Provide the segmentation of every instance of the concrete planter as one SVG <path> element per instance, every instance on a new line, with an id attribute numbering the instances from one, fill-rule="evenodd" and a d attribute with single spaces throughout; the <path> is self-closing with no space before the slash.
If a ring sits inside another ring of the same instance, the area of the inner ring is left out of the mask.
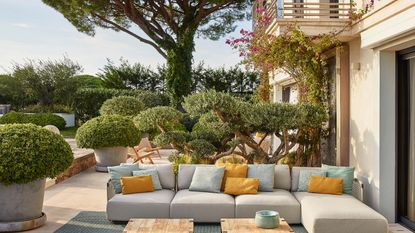
<path id="1" fill-rule="evenodd" d="M 43 225 L 46 221 L 46 217 L 42 212 L 45 184 L 46 179 L 42 179 L 25 184 L 14 184 L 7 186 L 0 184 L 0 231 L 19 231 L 32 229 Z"/>
<path id="2" fill-rule="evenodd" d="M 62 117 L 65 121 L 66 125 L 65 126 L 66 128 L 70 127 L 74 127 L 75 125 L 75 114 L 69 113 L 52 113 L 55 115 Z"/>
<path id="3" fill-rule="evenodd" d="M 108 172 L 107 167 L 110 166 L 117 166 L 121 164 L 119 163 L 123 163 L 127 161 L 128 148 L 126 147 L 110 147 L 106 148 L 94 149 L 96 161 L 96 171 L 104 172 Z"/>

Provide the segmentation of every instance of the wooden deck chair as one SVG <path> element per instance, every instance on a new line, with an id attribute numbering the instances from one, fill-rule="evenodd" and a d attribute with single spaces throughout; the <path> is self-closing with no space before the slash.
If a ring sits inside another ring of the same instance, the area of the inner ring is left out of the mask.
<path id="1" fill-rule="evenodd" d="M 143 150 L 138 150 L 138 147 L 130 147 L 128 151 L 128 157 L 129 157 L 133 159 L 133 163 L 135 163 L 139 162 L 144 163 L 144 159 L 148 159 L 151 164 L 155 164 L 154 163 L 151 157 L 154 153 L 155 152 L 147 152 Z"/>
<path id="2" fill-rule="evenodd" d="M 148 137 L 143 137 L 140 142 L 138 146 L 136 146 L 140 151 L 143 150 L 146 152 L 155 152 L 157 155 L 160 159 L 162 158 L 160 153 L 159 150 L 162 149 L 158 147 L 154 148 L 153 147 Z"/>

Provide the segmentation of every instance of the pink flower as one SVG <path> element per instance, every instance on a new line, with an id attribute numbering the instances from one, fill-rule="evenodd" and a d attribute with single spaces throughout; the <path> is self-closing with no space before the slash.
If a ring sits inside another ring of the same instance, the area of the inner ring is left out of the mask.
<path id="1" fill-rule="evenodd" d="M 245 33 L 244 29 L 241 29 L 240 32 L 240 34 L 244 34 Z"/>
<path id="2" fill-rule="evenodd" d="M 231 44 L 231 42 L 228 38 L 225 43 L 227 44 Z"/>

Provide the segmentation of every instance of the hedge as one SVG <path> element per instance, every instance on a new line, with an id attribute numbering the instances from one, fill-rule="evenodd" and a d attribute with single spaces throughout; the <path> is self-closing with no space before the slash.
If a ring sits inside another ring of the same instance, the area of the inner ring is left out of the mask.
<path id="1" fill-rule="evenodd" d="M 22 184 L 49 177 L 52 178 L 58 175 L 70 166 L 73 160 L 73 155 L 70 147 L 63 137 L 39 126 L 31 124 L 13 124 L 0 127 L 0 183 L 7 185 L 14 184 Z"/>
<path id="2" fill-rule="evenodd" d="M 118 96 L 133 96 L 138 98 L 143 103 L 146 108 L 149 108 L 157 106 L 166 106 L 170 105 L 170 99 L 166 94 L 154 92 L 140 90 L 122 89 L 112 89 L 90 88 L 84 88 L 78 90 L 75 95 L 73 104 L 72 105 L 74 111 L 77 119 L 82 122 L 84 122 L 92 118 L 99 116 L 99 110 L 104 102 L 108 99 Z"/>
<path id="3" fill-rule="evenodd" d="M 60 129 L 60 130 L 65 129 L 66 122 L 65 121 L 62 117 L 55 115 L 51 113 L 43 113 L 27 114 L 20 112 L 10 112 L 1 117 L 0 118 L 0 124 L 26 124 L 31 123 L 40 126 L 53 125 Z"/>

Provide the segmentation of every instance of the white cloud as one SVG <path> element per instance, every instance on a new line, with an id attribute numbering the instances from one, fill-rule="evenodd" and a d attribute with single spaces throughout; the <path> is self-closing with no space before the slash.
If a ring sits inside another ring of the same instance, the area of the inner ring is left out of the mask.
<path id="1" fill-rule="evenodd" d="M 28 24 L 24 23 L 14 23 L 11 25 L 16 27 L 23 28 L 30 28 L 32 27 Z"/>

